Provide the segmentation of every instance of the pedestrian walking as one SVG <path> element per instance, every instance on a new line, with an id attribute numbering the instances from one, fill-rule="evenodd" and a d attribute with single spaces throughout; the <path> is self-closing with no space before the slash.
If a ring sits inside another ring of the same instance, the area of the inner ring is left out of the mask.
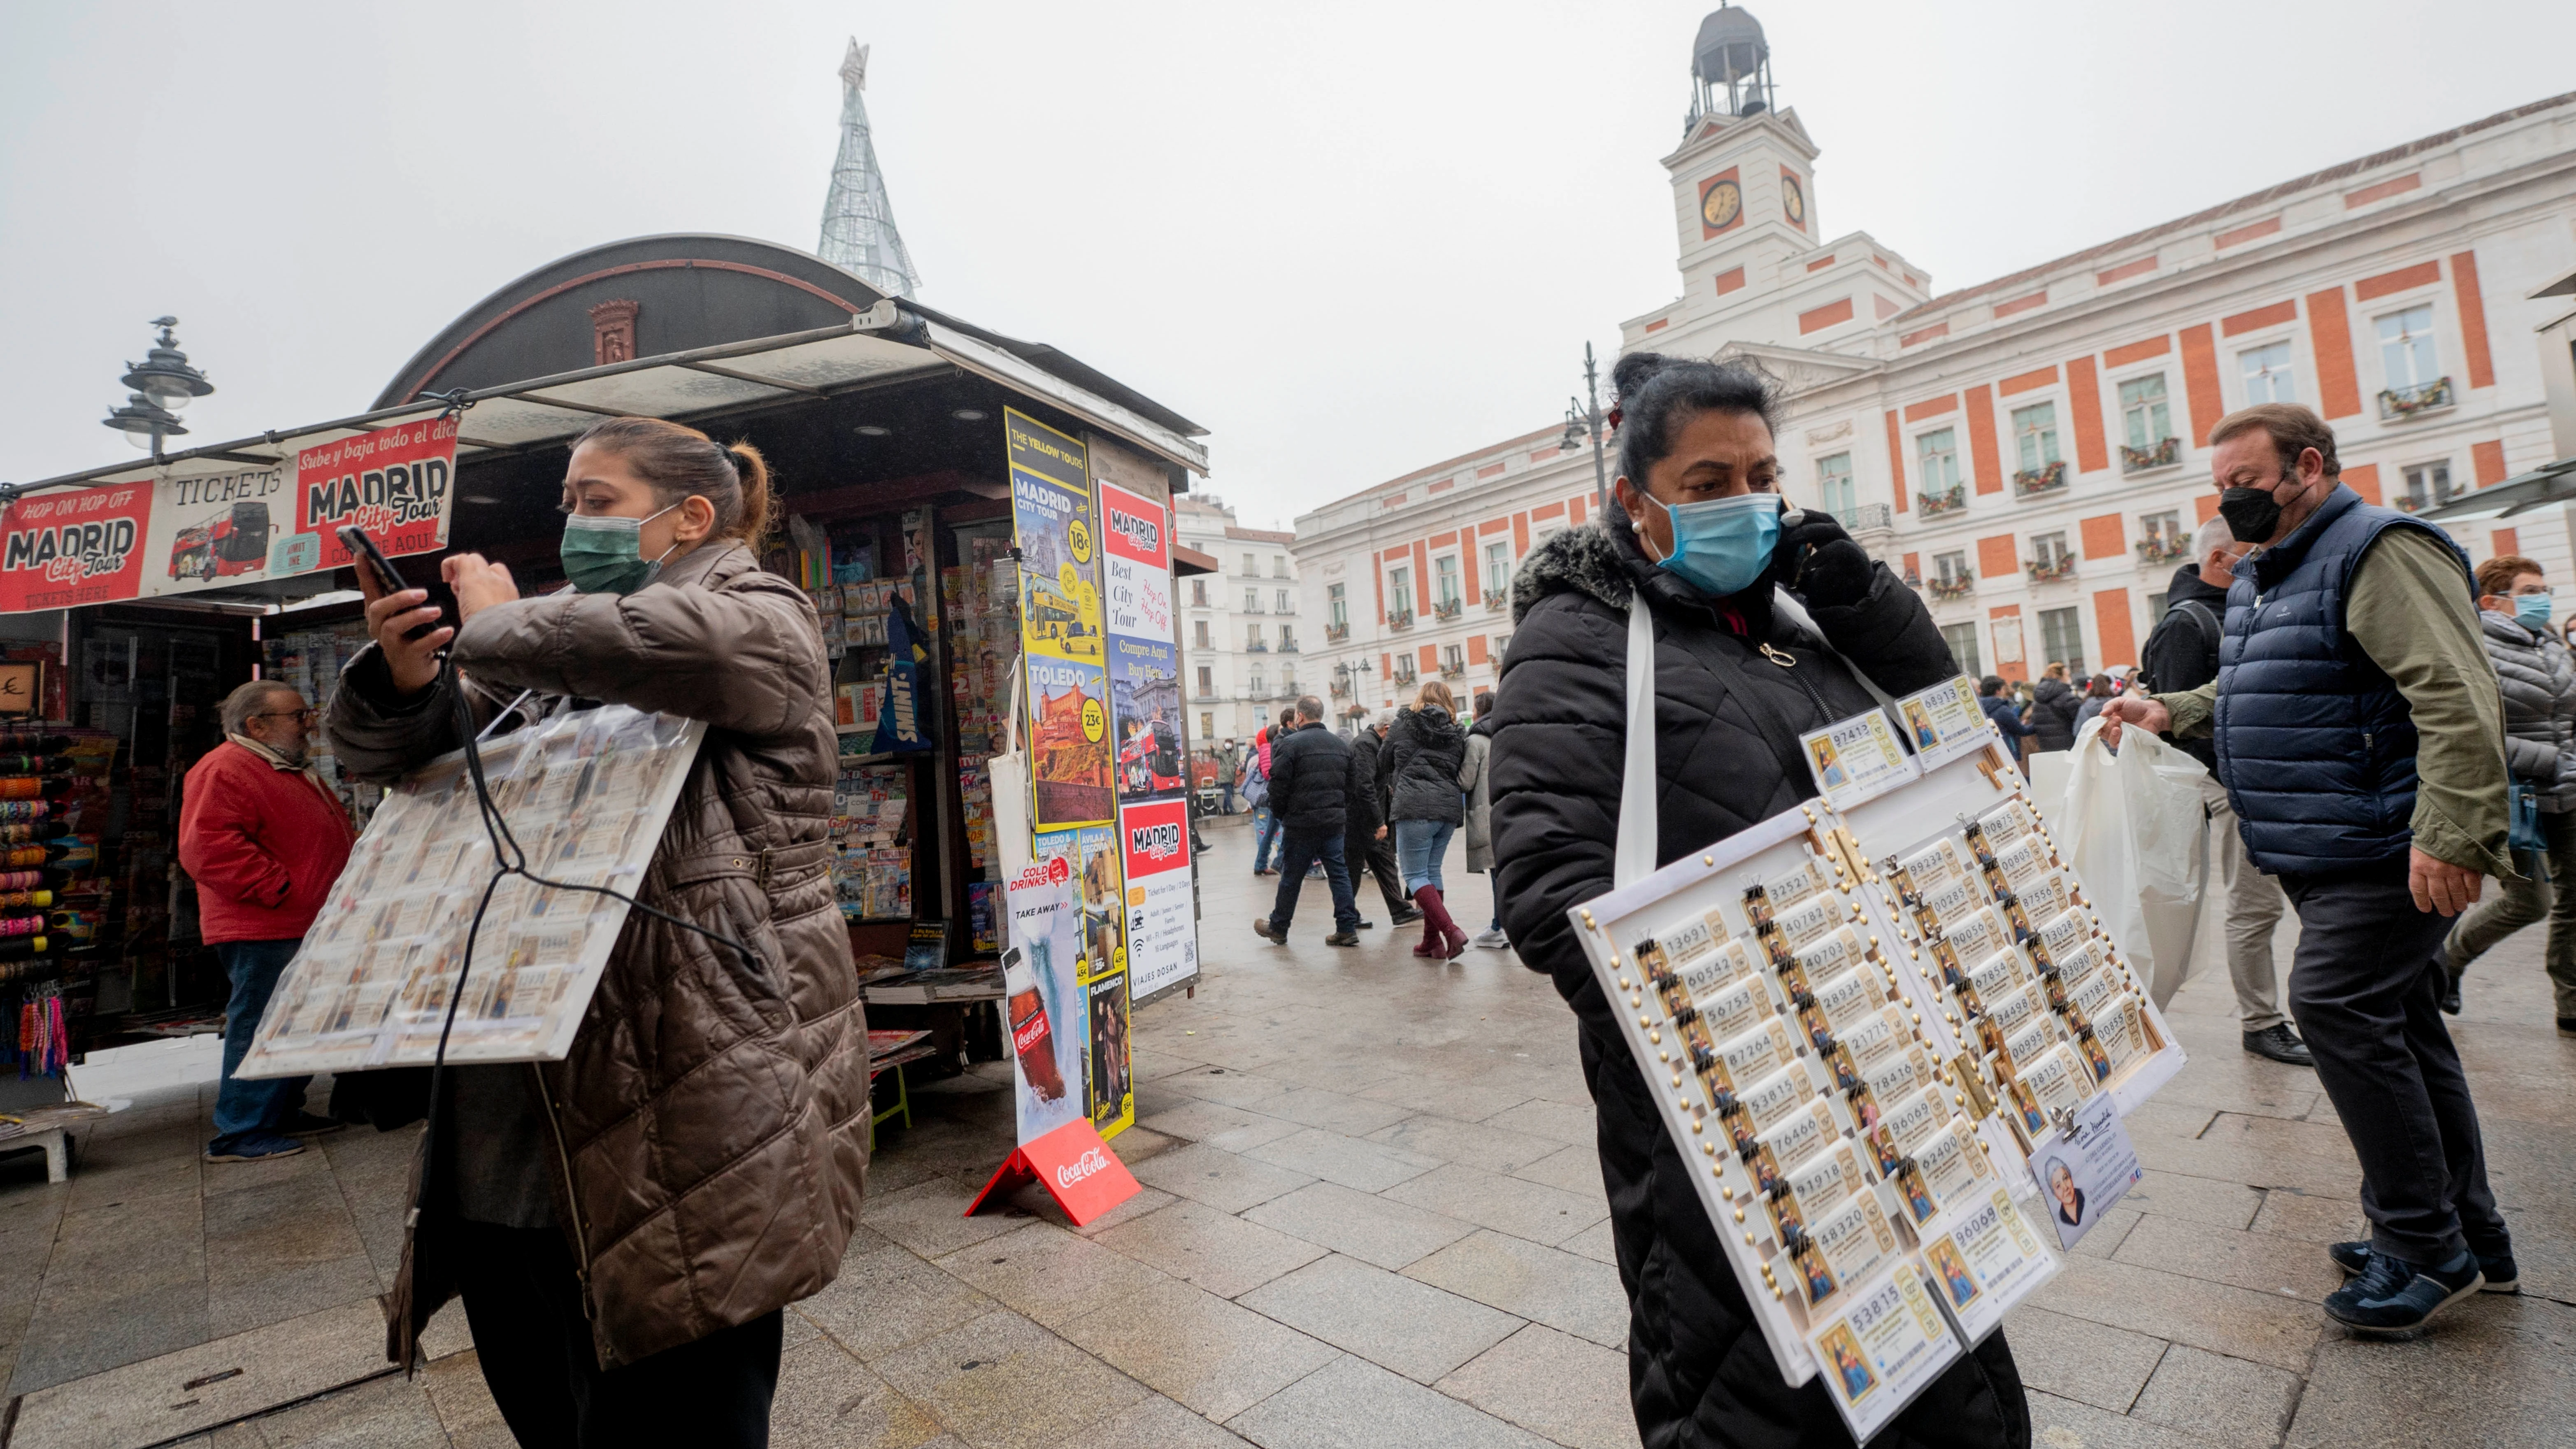
<path id="1" fill-rule="evenodd" d="M 1273 874 L 1270 865 L 1273 835 L 1273 814 L 1270 807 L 1269 768 L 1272 739 L 1272 728 L 1266 724 L 1255 732 L 1243 766 L 1242 795 L 1252 814 L 1255 837 L 1255 856 L 1251 872 L 1257 877 Z"/>
<path id="2" fill-rule="evenodd" d="M 445 559 L 457 625 L 410 633 L 439 619 L 422 589 L 379 598 L 364 569 L 372 645 L 349 664 L 330 706 L 329 732 L 346 770 L 382 782 L 459 745 L 456 706 L 435 655 L 446 644 L 473 715 L 485 720 L 524 689 L 538 718 L 592 699 L 685 716 L 708 726 L 652 860 L 634 888 L 647 907 L 760 945 L 755 961 L 670 922 L 631 914 L 564 1062 L 453 1067 L 416 1169 L 401 1269 L 387 1302 L 392 1358 L 415 1363 L 419 1332 L 444 1301 L 461 1293 L 485 1383 L 520 1445 L 764 1445 L 782 1351 L 783 1307 L 832 1283 L 860 1215 L 869 1103 L 866 1020 L 829 874 L 836 749 L 828 663 L 812 606 L 792 583 L 759 567 L 771 496 L 760 454 L 661 419 L 603 420 L 575 442 L 564 483 L 566 590 L 522 600 L 507 568 L 468 553 Z"/>
<path id="3" fill-rule="evenodd" d="M 2228 964 L 2244 1052 L 2295 1066 L 2314 1067 L 2314 1056 L 2293 1030 L 2283 1008 L 2272 943 L 2288 901 L 2278 881 L 2248 860 L 2228 790 L 2220 781 L 2215 740 L 2205 733 L 2169 741 L 2209 768 L 2199 783 L 2209 834 L 2209 882 L 2222 905 Z M 2253 549 L 2235 538 L 2224 518 L 2213 517 L 2193 536 L 2193 561 L 2180 566 L 2168 584 L 2166 614 L 2154 627 L 2140 652 L 2148 689 L 2167 693 L 2196 690 L 2219 676 L 2224 610 L 2235 564 Z"/>
<path id="4" fill-rule="evenodd" d="M 1403 889 L 1393 843 L 1386 828 L 1384 795 L 1378 781 L 1378 766 L 1383 739 L 1395 712 L 1389 709 L 1362 723 L 1350 741 L 1350 763 L 1346 798 L 1345 859 L 1356 892 L 1359 873 L 1364 867 L 1374 876 L 1394 928 L 1409 925 L 1423 918 Z M 1374 924 L 1363 919 L 1362 928 Z"/>
<path id="5" fill-rule="evenodd" d="M 2439 960 L 2445 977 L 2441 1006 L 2448 1015 L 2461 1012 L 2461 976 L 2472 961 L 2523 927 L 2546 918 L 2549 923 L 2543 957 L 2553 989 L 2557 1031 L 2576 1036 L 2576 659 L 2551 627 L 2552 599 L 2541 565 L 2525 557 L 2508 555 L 2489 559 L 2476 570 L 2485 647 L 2500 683 L 2507 734 L 2504 747 L 2517 795 L 2531 793 L 2534 821 L 2546 846 L 2537 859 L 2526 859 L 2523 879 L 2503 882 L 2495 897 L 2462 914 L 2444 941 Z"/>
<path id="6" fill-rule="evenodd" d="M 1243 759 L 1242 752 L 1234 738 L 1227 738 L 1216 755 L 1217 778 L 1220 794 L 1220 813 L 1229 816 L 1235 813 L 1235 790 Z"/>
<path id="7" fill-rule="evenodd" d="M 2196 690 L 2115 700 L 2103 718 L 2185 738 L 2209 729 L 2249 860 L 2279 878 L 2302 926 L 2289 983 L 2290 1008 L 2360 1165 L 2371 1239 L 2328 1249 L 2354 1280 L 2324 1299 L 2328 1316 L 2361 1335 L 2406 1334 L 2478 1288 L 2512 1292 L 2517 1280 L 2508 1230 L 2489 1188 L 2473 1097 L 2438 1007 L 2443 978 L 2433 961 L 2454 917 L 2479 899 L 2482 876 L 2512 882 L 2502 701 L 2480 628 L 2467 559 L 2445 534 L 2401 511 L 2368 504 L 2340 480 L 2334 433 L 2314 412 L 2292 404 L 2261 404 L 2223 417 L 2210 433 L 2220 512 L 2235 538 L 2263 549 L 2235 566 L 2218 677 Z"/>
<path id="8" fill-rule="evenodd" d="M 296 689 L 263 679 L 235 688 L 218 707 L 225 738 L 192 766 L 185 777 L 178 844 L 180 863 L 197 887 L 201 939 L 213 948 L 230 981 L 212 1138 L 203 1155 L 214 1163 L 290 1157 L 303 1151 L 302 1137 L 335 1131 L 340 1122 L 302 1110 L 310 1077 L 240 1080 L 235 1077 L 276 985 L 349 858 L 355 838 L 344 806 L 307 765 L 308 741 L 317 715 Z"/>
<path id="9" fill-rule="evenodd" d="M 1336 930 L 1324 939 L 1329 946 L 1356 946 L 1360 919 L 1344 854 L 1348 809 L 1350 744 L 1324 726 L 1322 701 L 1306 695 L 1288 713 L 1297 726 L 1271 741 L 1272 817 L 1279 823 L 1282 840 L 1278 870 L 1280 881 L 1272 913 L 1253 922 L 1256 933 L 1276 944 L 1285 944 L 1309 866 L 1321 862 L 1329 885 Z"/>
<path id="10" fill-rule="evenodd" d="M 1467 870 L 1491 876 L 1493 869 L 1489 773 L 1493 694 L 1486 693 L 1476 696 L 1482 705 L 1469 729 L 1458 782 L 1464 795 L 1464 838 Z M 1499 891 L 1495 891 L 1490 927 L 1471 938 L 1472 945 L 1486 949 L 1509 949 L 1510 941 L 1502 926 Z"/>
<path id="11" fill-rule="evenodd" d="M 1979 681 L 1978 704 L 1985 716 L 2003 735 L 2016 760 L 2026 759 L 2028 742 L 2036 732 L 2024 719 L 2021 709 L 2012 702 L 2007 691 L 2007 681 L 1997 675 L 1986 675 Z"/>
<path id="12" fill-rule="evenodd" d="M 1459 778 L 1466 750 L 1465 735 L 1454 717 L 1454 697 L 1444 682 L 1434 679 L 1423 682 L 1414 705 L 1398 710 L 1378 766 L 1389 799 L 1389 816 L 1404 887 L 1424 916 L 1424 935 L 1413 954 L 1426 958 L 1453 959 L 1465 951 L 1469 939 L 1447 912 L 1442 867 L 1449 841 L 1465 818 Z"/>
<path id="13" fill-rule="evenodd" d="M 2087 723 L 2097 716 L 2105 703 L 2119 692 L 2119 687 L 2111 675 L 2095 675 L 2085 688 L 2083 702 L 2075 715 L 2074 732 L 2079 735 Z"/>
<path id="14" fill-rule="evenodd" d="M 2029 719 L 2033 732 L 2032 751 L 2062 751 L 2071 749 L 2081 700 L 2068 681 L 2068 666 L 2062 662 L 2050 662 L 2034 687 Z"/>
<path id="15" fill-rule="evenodd" d="M 1602 521 L 1561 532 L 1531 552 L 1512 580 L 1515 627 L 1500 682 L 1488 769 L 1498 889 L 1519 959 L 1550 978 L 1577 1019 L 1620 1275 L 1631 1305 L 1628 1383 L 1640 1438 L 1648 1445 L 1848 1446 L 1851 1441 L 1822 1381 L 1787 1387 L 1726 1257 L 1696 1184 L 1707 1169 L 1673 1142 L 1568 919 L 1569 909 L 1611 890 L 1624 779 L 1630 608 L 1645 608 L 1655 642 L 1657 864 L 1694 854 L 1817 793 L 1797 735 L 1877 708 L 1857 669 L 1890 694 L 1910 693 L 1954 675 L 1957 667 L 1923 603 L 1823 511 L 1783 514 L 1773 436 L 1777 397 L 1751 368 L 1632 354 L 1613 373 L 1621 423 L 1616 504 Z M 1995 1332 L 1945 1371 L 1883 1431 L 1883 1442 L 1919 1449 L 2029 1444 L 2029 1411 L 2004 1333 Z M 1793 587 L 1822 635 L 1809 634 L 1774 607 L 1776 586 Z"/>

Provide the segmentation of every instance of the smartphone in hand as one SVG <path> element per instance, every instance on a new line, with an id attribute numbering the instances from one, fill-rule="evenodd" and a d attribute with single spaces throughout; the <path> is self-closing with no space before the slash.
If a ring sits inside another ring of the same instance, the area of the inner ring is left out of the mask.
<path id="1" fill-rule="evenodd" d="M 398 593 L 410 588 L 389 558 L 361 526 L 350 524 L 337 527 L 338 536 L 351 553 L 354 566 L 372 574 L 380 596 Z M 406 640 L 418 640 L 442 625 L 440 620 L 434 620 L 406 633 Z"/>

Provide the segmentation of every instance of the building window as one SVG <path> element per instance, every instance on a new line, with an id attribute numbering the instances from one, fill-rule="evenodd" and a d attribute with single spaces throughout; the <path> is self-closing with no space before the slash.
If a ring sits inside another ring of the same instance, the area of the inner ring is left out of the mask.
<path id="1" fill-rule="evenodd" d="M 1955 429 L 1944 428 L 1921 435 L 1918 439 L 1918 470 L 1926 498 L 1946 498 L 1961 491 L 1961 483 L 1956 454 Z"/>
<path id="2" fill-rule="evenodd" d="M 1952 551 L 1938 554 L 1935 558 L 1936 577 L 1945 583 L 1964 581 L 1972 579 L 1965 551 Z"/>
<path id="3" fill-rule="evenodd" d="M 1197 667 L 1197 693 L 1202 697 L 1211 697 L 1214 693 L 1211 666 L 1202 665 Z"/>
<path id="4" fill-rule="evenodd" d="M 2059 461 L 2059 448 L 2054 403 L 2045 402 L 2014 410 L 2011 414 L 2011 424 L 2019 454 L 2019 467 L 2026 472 L 2038 472 Z"/>
<path id="5" fill-rule="evenodd" d="M 1290 577 L 1287 558 L 1283 556 L 1274 556 L 1273 560 L 1272 575 L 1273 579 L 1284 579 Z"/>
<path id="6" fill-rule="evenodd" d="M 2151 453 L 2167 438 L 2173 436 L 2164 377 L 2160 373 L 2120 382 L 2119 391 L 2128 447 Z"/>
<path id="7" fill-rule="evenodd" d="M 2446 503 L 2451 499 L 2453 492 L 2447 461 L 2406 467 L 2402 471 L 2404 493 L 2396 505 L 2407 511 L 2417 512 Z"/>
<path id="8" fill-rule="evenodd" d="M 1279 632 L 1279 646 L 1282 652 L 1292 652 L 1298 648 L 1291 623 L 1282 622 Z"/>
<path id="9" fill-rule="evenodd" d="M 1261 612 L 1259 601 L 1259 590 L 1255 588 L 1247 588 L 1244 592 L 1244 611 L 1248 613 L 1256 613 Z"/>
<path id="10" fill-rule="evenodd" d="M 1205 649 L 1212 648 L 1211 629 L 1209 621 L 1202 619 L 1194 622 L 1194 647 Z"/>
<path id="11" fill-rule="evenodd" d="M 1484 550 L 1484 584 L 1485 602 L 1489 608 L 1497 608 L 1508 600 L 1510 567 L 1509 546 L 1506 540 L 1496 539 L 1487 543 Z"/>
<path id="12" fill-rule="evenodd" d="M 1347 628 L 1348 621 L 1345 585 L 1336 583 L 1328 586 L 1328 622 L 1335 629 Z"/>
<path id="13" fill-rule="evenodd" d="M 2433 332 L 2432 307 L 2424 305 L 2377 318 L 2387 388 L 2395 392 L 2434 382 L 2440 376 Z"/>
<path id="14" fill-rule="evenodd" d="M 1207 582 L 1204 578 L 1193 578 L 1191 582 L 1192 588 L 1192 604 L 1196 607 L 1208 607 L 1210 603 Z"/>
<path id="15" fill-rule="evenodd" d="M 2089 674 L 2083 654 L 2079 609 L 2074 607 L 2039 610 L 2044 663 L 2064 663 L 2072 680 L 2083 678 Z"/>
<path id="16" fill-rule="evenodd" d="M 1435 560 L 1435 600 L 1440 614 L 1444 617 L 1454 616 L 1461 607 L 1459 560 L 1455 554 L 1444 554 Z"/>
<path id="17" fill-rule="evenodd" d="M 1257 578 L 1259 574 L 1256 557 L 1250 553 L 1246 553 L 1241 556 L 1242 562 L 1242 573 L 1244 577 Z"/>
<path id="18" fill-rule="evenodd" d="M 2146 596 L 2148 614 L 2151 619 L 2161 621 L 2167 611 L 2169 594 L 2162 592 L 2151 592 Z"/>
<path id="19" fill-rule="evenodd" d="M 1249 697 L 1257 700 L 1269 698 L 1264 675 L 1256 670 L 1249 675 Z"/>
<path id="20" fill-rule="evenodd" d="M 2075 560 L 2067 544 L 2067 536 L 2063 531 L 2033 536 L 2033 556 L 2027 566 L 2030 578 L 2035 582 L 2050 582 L 2070 578 L 2075 570 Z"/>
<path id="21" fill-rule="evenodd" d="M 2134 547 L 2142 561 L 2151 564 L 2175 561 L 2183 558 L 2189 553 L 2190 535 L 2184 528 L 2178 511 L 2170 510 L 2142 515 L 2140 522 L 2142 536 Z"/>
<path id="22" fill-rule="evenodd" d="M 1246 648 L 1252 650 L 1266 650 L 1263 632 L 1263 627 L 1258 621 L 1246 625 Z"/>
<path id="23" fill-rule="evenodd" d="M 1275 612 L 1286 614 L 1292 612 L 1289 591 L 1285 589 L 1279 589 L 1275 591 Z"/>
<path id="24" fill-rule="evenodd" d="M 1977 626 L 1971 622 L 1943 626 L 1941 630 L 1959 671 L 1973 677 L 1983 675 Z"/>
<path id="25" fill-rule="evenodd" d="M 1391 570 L 1388 576 L 1388 595 L 1387 616 L 1390 622 L 1399 621 L 1409 623 L 1412 617 L 1412 583 L 1409 566 L 1400 566 Z"/>
<path id="26" fill-rule="evenodd" d="M 1824 510 L 1846 525 L 1854 524 L 1857 514 L 1856 484 L 1853 474 L 1851 453 L 1843 452 L 1820 459 L 1817 465 L 1820 502 Z"/>
<path id="27" fill-rule="evenodd" d="M 1465 668 L 1463 645 L 1451 644 L 1443 648 L 1441 669 L 1444 676 L 1455 677 L 1463 675 Z"/>
<path id="28" fill-rule="evenodd" d="M 2267 403 L 2296 403 L 2290 342 L 2282 341 L 2241 352 L 2240 362 L 2245 388 L 2245 405 Z"/>

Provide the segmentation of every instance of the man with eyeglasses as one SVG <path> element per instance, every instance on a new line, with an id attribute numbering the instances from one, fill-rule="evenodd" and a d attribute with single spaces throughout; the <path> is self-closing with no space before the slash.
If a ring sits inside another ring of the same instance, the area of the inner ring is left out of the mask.
<path id="1" fill-rule="evenodd" d="M 230 980 L 220 1084 L 207 1162 L 246 1162 L 291 1156 L 305 1150 L 300 1138 L 338 1129 L 338 1122 L 302 1110 L 309 1077 L 240 1081 L 234 1077 L 278 981 L 349 857 L 355 836 L 343 805 L 307 765 L 308 741 L 318 715 L 294 688 L 275 681 L 257 679 L 232 691 L 219 706 L 225 740 L 201 758 L 185 777 L 179 835 L 179 861 L 197 886 L 202 939 L 213 947 Z"/>
<path id="2" fill-rule="evenodd" d="M 2183 736 L 2210 732 L 2248 860 L 2279 879 L 2302 923 L 2287 995 L 2319 1078 L 2358 1157 L 2370 1240 L 2330 1244 L 2328 1254 L 2353 1280 L 2324 1300 L 2325 1313 L 2359 1335 L 2404 1335 L 2474 1291 L 2514 1292 L 2518 1278 L 2507 1230 L 2487 1181 L 2476 1107 L 2437 1004 L 2446 979 L 2434 959 L 2454 917 L 2479 898 L 2484 876 L 2512 882 L 2502 701 L 2484 643 L 2467 556 L 2438 528 L 2363 499 L 2340 480 L 2334 432 L 2306 407 L 2264 403 L 2221 418 L 2210 434 L 2218 516 L 2255 552 L 2235 565 L 2225 607 L 2218 677 L 2195 690 L 2115 699 L 2102 714 L 2112 744 L 2123 723 Z"/>

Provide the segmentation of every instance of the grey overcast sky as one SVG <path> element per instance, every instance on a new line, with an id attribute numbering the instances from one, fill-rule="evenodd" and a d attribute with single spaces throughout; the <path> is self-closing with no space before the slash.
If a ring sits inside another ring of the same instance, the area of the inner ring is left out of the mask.
<path id="1" fill-rule="evenodd" d="M 1587 340 L 1613 354 L 1619 322 L 1675 295 L 1673 207 L 1659 159 L 1678 142 L 1700 0 L 1266 5 L 487 3 L 193 6 L 0 0 L 0 475 L 24 481 L 133 456 L 100 422 L 161 312 L 221 389 L 188 417 L 205 441 L 361 409 L 408 354 L 477 298 L 562 253 L 631 234 L 712 230 L 813 247 L 835 142 L 844 37 L 873 43 L 869 103 L 897 217 L 934 306 L 1071 352 L 1212 428 L 1213 486 L 1251 523 L 1280 527 L 1316 504 L 1559 418 Z M 2192 0 L 2120 6 L 2022 0 L 1759 0 L 1780 89 L 1823 148 L 1813 190 L 1825 237 L 1865 228 L 1955 289 L 2310 171 L 2576 85 L 2576 7 L 2563 0 Z"/>

